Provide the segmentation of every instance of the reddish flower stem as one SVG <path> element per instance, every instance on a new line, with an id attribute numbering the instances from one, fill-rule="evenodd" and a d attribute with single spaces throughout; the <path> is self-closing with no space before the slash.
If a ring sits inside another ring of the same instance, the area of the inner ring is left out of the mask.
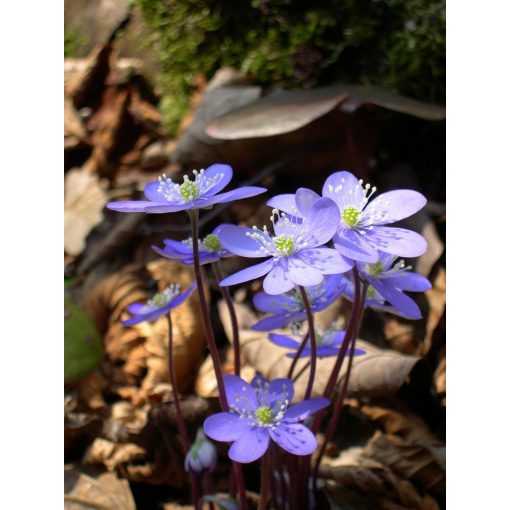
<path id="1" fill-rule="evenodd" d="M 173 336 L 171 314 L 170 312 L 166 315 L 168 326 L 168 369 L 170 382 L 172 387 L 177 424 L 185 456 L 190 449 L 190 442 L 180 404 L 176 378 L 173 354 Z M 190 472 L 193 505 L 198 509 L 199 493 L 199 485 L 197 477 L 194 473 Z"/>
<path id="2" fill-rule="evenodd" d="M 291 379 L 297 363 L 304 348 L 306 344 L 306 342 L 308 338 L 308 331 L 303 338 L 299 347 L 297 351 L 296 350 L 296 355 L 293 359 L 287 376 L 288 379 Z"/>
<path id="3" fill-rule="evenodd" d="M 212 263 L 213 271 L 223 298 L 225 301 L 230 315 L 232 330 L 232 341 L 234 352 L 234 371 L 235 375 L 239 376 L 241 367 L 240 345 L 239 336 L 239 327 L 234 305 L 232 299 L 229 289 L 220 285 L 220 283 L 223 278 L 219 261 Z"/>
<path id="4" fill-rule="evenodd" d="M 317 357 L 317 348 L 315 332 L 313 315 L 306 291 L 303 286 L 299 286 L 300 293 L 304 304 L 309 327 L 310 345 L 311 352 L 310 363 L 310 371 L 309 378 L 304 398 L 305 401 L 310 398 L 311 393 L 315 377 Z"/>

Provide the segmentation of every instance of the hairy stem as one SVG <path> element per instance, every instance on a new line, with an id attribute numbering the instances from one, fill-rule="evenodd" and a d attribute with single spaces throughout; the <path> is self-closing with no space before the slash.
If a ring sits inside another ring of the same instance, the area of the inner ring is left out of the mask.
<path id="1" fill-rule="evenodd" d="M 258 510 L 266 510 L 267 502 L 268 502 L 270 477 L 269 455 L 267 451 L 263 456 L 261 460 L 261 484 L 259 505 Z"/>
<path id="2" fill-rule="evenodd" d="M 299 286 L 300 293 L 305 307 L 307 318 L 309 326 L 310 346 L 311 351 L 310 364 L 310 371 L 309 378 L 304 398 L 305 401 L 310 398 L 311 393 L 315 377 L 316 370 L 317 354 L 317 348 L 314 324 L 313 315 L 306 291 L 303 286 Z"/>
<path id="3" fill-rule="evenodd" d="M 308 337 L 308 331 L 304 336 L 302 341 L 297 351 L 296 350 L 296 355 L 293 359 L 287 376 L 288 379 L 291 379 L 297 363 L 304 348 L 306 344 Z"/>

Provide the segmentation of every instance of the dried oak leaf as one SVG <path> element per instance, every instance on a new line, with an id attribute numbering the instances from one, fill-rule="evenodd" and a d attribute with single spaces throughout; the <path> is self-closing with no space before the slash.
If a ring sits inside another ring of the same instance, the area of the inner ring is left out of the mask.
<path id="1" fill-rule="evenodd" d="M 349 396 L 370 397 L 385 396 L 395 394 L 409 378 L 420 358 L 380 349 L 362 340 L 358 340 L 356 345 L 366 351 L 365 355 L 354 358 L 349 385 Z M 257 332 L 249 329 L 259 318 L 245 305 L 234 303 L 240 327 L 240 339 L 242 352 L 246 362 L 265 377 L 271 379 L 282 377 L 286 377 L 291 364 L 291 359 L 285 356 L 288 350 L 275 345 L 269 341 L 266 333 Z M 316 378 L 312 392 L 312 396 L 321 396 L 335 362 L 335 358 L 324 358 L 317 360 Z M 306 369 L 294 384 L 295 397 L 298 401 L 303 397 L 306 389 L 308 371 Z M 228 337 L 231 342 L 230 321 L 227 308 L 224 302 L 220 302 L 218 306 L 221 320 Z M 296 374 L 307 364 L 307 360 L 300 360 L 296 366 Z M 345 362 L 339 377 L 339 382 L 343 379 L 347 365 Z M 278 330 L 284 334 L 290 334 L 289 330 Z M 320 324 L 320 315 L 318 319 Z"/>
<path id="2" fill-rule="evenodd" d="M 69 170 L 64 179 L 64 251 L 70 255 L 79 255 L 85 247 L 85 240 L 90 231 L 103 220 L 103 210 L 108 198 L 105 189 L 105 185 L 97 175 L 88 172 L 85 168 Z"/>
<path id="3" fill-rule="evenodd" d="M 64 467 L 64 510 L 137 510 L 128 481 L 119 479 L 114 473 L 101 473 L 93 477 L 85 473 L 78 467 Z"/>

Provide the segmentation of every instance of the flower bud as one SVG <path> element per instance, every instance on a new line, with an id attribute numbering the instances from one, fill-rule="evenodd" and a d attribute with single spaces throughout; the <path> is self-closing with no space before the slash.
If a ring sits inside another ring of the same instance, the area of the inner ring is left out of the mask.
<path id="1" fill-rule="evenodd" d="M 217 462 L 217 455 L 216 450 L 212 442 L 207 439 L 202 429 L 200 428 L 197 433 L 196 440 L 188 452 L 185 459 L 185 468 L 187 472 L 192 472 L 198 475 L 201 475 L 207 472 L 214 470 Z"/>

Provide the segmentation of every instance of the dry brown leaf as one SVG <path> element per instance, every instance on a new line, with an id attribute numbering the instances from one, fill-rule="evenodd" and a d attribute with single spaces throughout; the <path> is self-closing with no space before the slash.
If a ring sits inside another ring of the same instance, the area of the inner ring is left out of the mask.
<path id="1" fill-rule="evenodd" d="M 414 367 L 420 361 L 418 357 L 405 355 L 386 350 L 382 350 L 362 340 L 357 340 L 357 346 L 365 350 L 365 355 L 354 358 L 349 387 L 349 395 L 354 396 L 372 397 L 390 395 L 396 393 L 408 379 Z M 275 345 L 268 340 L 267 334 L 254 331 L 248 328 L 258 320 L 256 315 L 245 305 L 235 303 L 236 311 L 240 327 L 240 338 L 243 355 L 248 363 L 265 377 L 269 379 L 281 377 L 286 377 L 292 360 L 286 356 L 287 350 Z M 317 371 L 312 396 L 321 396 L 335 362 L 334 358 L 317 359 Z M 230 321 L 227 308 L 224 302 L 219 302 L 218 306 L 221 320 L 230 341 L 231 337 Z M 307 370 L 298 378 L 294 385 L 296 401 L 303 398 L 307 382 Z M 296 374 L 306 365 L 307 360 L 300 360 L 296 366 Z M 345 362 L 340 374 L 339 381 L 343 378 L 346 368 Z M 284 334 L 290 331 L 281 330 Z"/>
<path id="2" fill-rule="evenodd" d="M 115 471 L 118 465 L 122 463 L 134 462 L 145 458 L 147 452 L 138 445 L 130 443 L 120 444 L 101 438 L 96 438 L 83 457 L 84 464 L 102 464 L 110 471 Z"/>
<path id="3" fill-rule="evenodd" d="M 107 199 L 104 183 L 99 180 L 98 176 L 90 173 L 83 168 L 70 170 L 66 175 L 64 181 L 64 191 L 65 195 L 64 202 L 64 250 L 71 255 L 79 255 L 85 247 L 85 240 L 90 231 L 103 219 L 103 212 Z"/>
<path id="4" fill-rule="evenodd" d="M 64 150 L 70 150 L 76 148 L 85 142 L 88 142 L 88 133 L 83 123 L 70 98 L 64 96 Z"/>
<path id="5" fill-rule="evenodd" d="M 65 467 L 64 472 L 64 510 L 136 510 L 136 506 L 127 480 L 121 480 L 113 473 L 102 473 L 94 477 L 88 475 L 76 467 Z"/>

